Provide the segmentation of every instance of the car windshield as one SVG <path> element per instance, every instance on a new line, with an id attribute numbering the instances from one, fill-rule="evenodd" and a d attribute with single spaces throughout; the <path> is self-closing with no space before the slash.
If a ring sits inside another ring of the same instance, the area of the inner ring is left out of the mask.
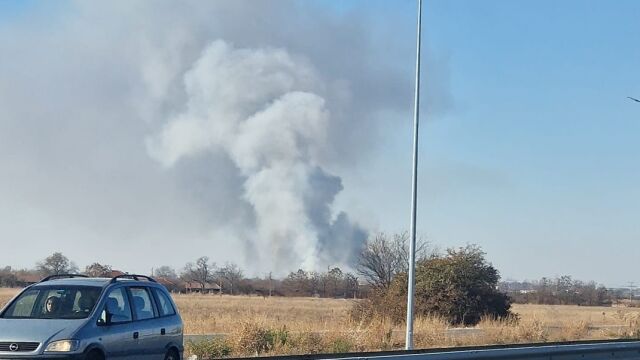
<path id="1" fill-rule="evenodd" d="M 92 311 L 99 297 L 101 290 L 99 287 L 80 286 L 38 286 L 26 290 L 16 299 L 10 305 L 2 315 L 3 318 L 36 319 L 80 319 L 88 317 Z"/>

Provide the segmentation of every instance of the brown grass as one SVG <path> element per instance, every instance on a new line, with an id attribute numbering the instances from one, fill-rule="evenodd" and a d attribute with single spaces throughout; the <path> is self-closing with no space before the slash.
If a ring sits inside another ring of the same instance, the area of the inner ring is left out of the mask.
<path id="1" fill-rule="evenodd" d="M 402 348 L 404 339 L 404 325 L 394 325 L 386 319 L 376 319 L 367 324 L 354 322 L 349 317 L 349 310 L 354 300 L 298 298 L 278 298 L 183 295 L 178 294 L 175 298 L 185 322 L 186 333 L 193 334 L 221 333 L 230 335 L 227 344 L 233 356 L 248 356 L 268 354 L 294 354 L 307 353 L 386 350 Z M 519 317 L 518 321 L 485 319 L 474 328 L 452 329 L 442 319 L 431 317 L 417 319 L 415 323 L 415 342 L 417 347 L 424 348 L 498 344 L 640 337 L 640 310 L 625 308 L 529 305 L 514 305 L 513 310 Z"/>
<path id="2" fill-rule="evenodd" d="M 292 298 L 245 296 L 180 295 L 175 295 L 174 297 L 185 323 L 185 332 L 189 334 L 207 334 L 230 333 L 241 327 L 245 321 L 249 321 L 273 328 L 285 326 L 292 331 L 305 331 L 311 328 L 315 331 L 323 331 L 341 328 L 348 325 L 348 311 L 353 304 L 352 300 L 342 300 L 311 298 Z"/>
<path id="3" fill-rule="evenodd" d="M 175 295 L 174 297 L 184 321 L 186 334 L 225 334 L 225 338 L 199 347 L 195 344 L 187 345 L 190 350 L 237 356 L 272 354 L 286 354 L 388 350 L 403 347 L 404 325 L 394 325 L 386 319 L 375 319 L 366 324 L 352 321 L 348 313 L 355 300 L 303 298 L 268 298 L 248 296 Z M 431 317 L 417 319 L 415 323 L 415 341 L 417 347 L 423 348 L 494 344 L 622 338 L 640 338 L 640 310 L 631 308 L 532 305 L 514 305 L 513 310 L 519 317 L 519 321 L 485 319 L 474 328 L 452 329 L 442 319 Z M 0 307 L 14 295 L 16 290 L 0 289 Z"/>
<path id="4" fill-rule="evenodd" d="M 514 304 L 513 307 L 514 312 L 518 313 L 522 319 L 539 319 L 550 325 L 557 326 L 561 326 L 569 323 L 586 322 L 592 325 L 602 326 L 611 325 L 624 325 L 623 317 L 628 314 L 640 313 L 640 309 L 630 308 L 600 307 L 594 307 L 567 305 L 550 305 Z"/>
<path id="5" fill-rule="evenodd" d="M 2 308 L 11 298 L 17 294 L 18 290 L 14 289 L 0 288 L 0 308 Z"/>

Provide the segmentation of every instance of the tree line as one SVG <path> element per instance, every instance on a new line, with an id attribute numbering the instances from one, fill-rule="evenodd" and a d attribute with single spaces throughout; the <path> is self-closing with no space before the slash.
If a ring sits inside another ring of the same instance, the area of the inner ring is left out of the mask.
<path id="1" fill-rule="evenodd" d="M 180 271 L 166 265 L 153 269 L 150 275 L 161 281 L 164 285 L 178 291 L 185 290 L 179 284 L 189 284 L 189 289 L 193 287 L 203 292 L 215 285 L 216 292 L 233 295 L 246 294 L 257 294 L 267 296 L 304 296 L 353 298 L 363 296 L 366 292 L 367 285 L 361 283 L 355 274 L 344 271 L 338 267 L 331 268 L 324 272 L 310 272 L 300 269 L 287 275 L 283 278 L 275 278 L 271 274 L 267 274 L 262 277 L 246 277 L 244 272 L 237 264 L 228 262 L 221 267 L 207 257 L 203 256 L 192 262 L 188 262 Z M 25 285 L 23 279 L 27 276 L 32 282 L 45 276 L 76 273 L 86 275 L 90 277 L 111 277 L 120 273 L 110 265 L 96 262 L 86 266 L 83 271 L 72 261 L 60 252 L 56 252 L 36 264 L 35 268 L 16 270 L 10 267 L 0 268 L 0 287 L 14 287 Z"/>
<path id="2" fill-rule="evenodd" d="M 220 267 L 205 256 L 188 263 L 180 271 L 168 266 L 161 266 L 153 270 L 151 274 L 168 287 L 178 283 L 188 284 L 187 291 L 214 292 L 234 295 L 243 294 L 259 294 L 265 296 L 309 296 L 333 298 L 360 298 L 365 300 L 357 302 L 351 315 L 360 321 L 380 316 L 402 323 L 406 309 L 406 297 L 409 248 L 409 238 L 407 233 L 393 234 L 378 233 L 370 237 L 363 247 L 352 273 L 337 267 L 329 268 L 325 271 L 308 271 L 301 269 L 291 272 L 283 278 L 276 278 L 269 274 L 259 277 L 247 277 L 242 269 L 234 263 L 226 263 Z M 425 241 L 418 241 L 417 248 L 415 299 L 417 315 L 429 316 L 434 315 L 443 317 L 453 324 L 473 325 L 483 317 L 505 318 L 514 316 L 510 311 L 512 302 L 552 304 L 606 305 L 614 301 L 620 295 L 594 283 L 575 280 L 568 275 L 554 279 L 544 278 L 533 283 L 500 282 L 500 273 L 486 258 L 484 251 L 476 245 L 448 249 L 442 253 Z M 22 275 L 35 273 L 42 276 L 80 271 L 78 266 L 61 253 L 55 253 L 36 264 L 35 269 L 14 271 L 10 268 L 0 269 L 0 286 L 16 286 L 18 278 Z M 88 276 L 108 277 L 113 275 L 114 269 L 109 265 L 96 262 L 85 267 L 82 272 Z M 178 292 L 186 289 L 177 287 Z"/>
<path id="3" fill-rule="evenodd" d="M 592 281 L 586 282 L 574 279 L 568 275 L 552 278 L 543 277 L 539 280 L 530 282 L 505 282 L 500 284 L 501 290 L 510 295 L 516 303 L 546 304 L 549 305 L 573 305 L 596 306 L 610 305 L 620 299 L 621 294 L 616 291 L 607 289 L 605 286 Z"/>

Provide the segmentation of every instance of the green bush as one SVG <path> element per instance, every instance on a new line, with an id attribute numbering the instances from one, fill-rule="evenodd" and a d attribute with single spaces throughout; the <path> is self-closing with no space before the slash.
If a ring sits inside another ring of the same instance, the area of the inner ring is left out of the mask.
<path id="1" fill-rule="evenodd" d="M 199 360 L 209 360 L 213 359 L 226 357 L 230 355 L 232 351 L 232 348 L 225 339 L 221 338 L 215 338 L 196 342 L 192 341 L 187 342 L 187 349 L 190 354 L 196 355 Z"/>
<path id="2" fill-rule="evenodd" d="M 337 337 L 329 340 L 328 347 L 329 352 L 334 353 L 347 353 L 353 351 L 354 345 L 351 340 L 343 337 Z"/>
<path id="3" fill-rule="evenodd" d="M 267 342 L 269 345 L 269 349 L 271 350 L 279 348 L 286 346 L 289 339 L 289 332 L 286 328 L 286 326 L 276 329 L 268 329 L 265 335 Z"/>
<path id="4" fill-rule="evenodd" d="M 419 262 L 416 267 L 415 302 L 415 316 L 435 316 L 444 319 L 453 325 L 475 325 L 484 317 L 503 319 L 513 315 L 510 311 L 511 301 L 509 297 L 496 289 L 500 277 L 498 271 L 484 259 L 485 254 L 478 246 L 471 245 L 458 249 L 449 249 L 445 255 L 432 257 Z M 388 317 L 398 324 L 406 320 L 407 274 L 402 272 L 396 276 L 388 288 L 381 289 L 368 300 L 363 302 L 352 309 L 351 316 L 358 320 L 376 317 Z"/>

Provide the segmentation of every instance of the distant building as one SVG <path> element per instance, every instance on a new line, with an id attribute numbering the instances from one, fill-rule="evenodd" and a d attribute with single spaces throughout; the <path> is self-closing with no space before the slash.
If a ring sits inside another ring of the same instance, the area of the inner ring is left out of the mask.
<path id="1" fill-rule="evenodd" d="M 170 278 L 166 277 L 155 277 L 155 280 L 160 284 L 164 286 L 169 292 L 174 293 L 180 293 L 185 292 L 185 282 L 179 279 Z"/>
<path id="2" fill-rule="evenodd" d="M 537 290 L 533 289 L 524 289 L 519 291 L 520 294 L 532 294 L 537 293 Z"/>
<path id="3" fill-rule="evenodd" d="M 215 294 L 221 293 L 222 288 L 218 284 L 212 283 L 205 283 L 204 289 L 200 283 L 194 282 L 184 282 L 184 292 L 189 293 Z"/>

